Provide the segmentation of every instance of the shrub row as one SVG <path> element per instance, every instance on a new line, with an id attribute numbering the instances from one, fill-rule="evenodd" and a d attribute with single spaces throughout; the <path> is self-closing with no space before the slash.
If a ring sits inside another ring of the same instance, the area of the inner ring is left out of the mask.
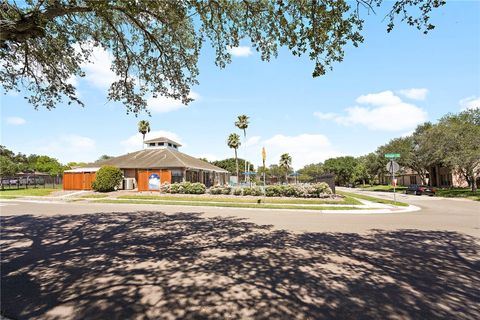
<path id="1" fill-rule="evenodd" d="M 328 197 L 332 194 L 332 190 L 330 188 L 326 183 L 322 182 L 317 184 L 291 185 L 279 185 L 267 186 L 265 190 L 266 197 L 289 197 L 312 198 L 321 198 Z"/>
<path id="2" fill-rule="evenodd" d="M 265 195 L 268 197 L 288 197 L 311 198 L 322 198 L 329 197 L 332 193 L 332 191 L 327 184 L 322 182 L 322 183 L 313 184 L 291 185 L 277 185 L 267 186 L 265 189 Z M 226 195 L 232 194 L 238 196 L 263 196 L 263 189 L 259 187 L 232 188 L 228 186 L 222 186 L 218 185 L 210 188 L 208 192 L 213 195 L 223 194 Z"/>
<path id="3" fill-rule="evenodd" d="M 181 182 L 182 183 L 164 184 L 161 187 L 161 192 L 175 194 L 204 194 L 206 191 L 206 187 L 205 185 L 201 183 Z"/>
<path id="4" fill-rule="evenodd" d="M 215 185 L 217 186 L 213 186 L 208 189 L 208 192 L 213 195 L 221 195 L 219 194 L 227 195 L 231 194 L 231 192 L 232 188 L 230 186 L 226 185 L 225 186 L 219 185 Z"/>

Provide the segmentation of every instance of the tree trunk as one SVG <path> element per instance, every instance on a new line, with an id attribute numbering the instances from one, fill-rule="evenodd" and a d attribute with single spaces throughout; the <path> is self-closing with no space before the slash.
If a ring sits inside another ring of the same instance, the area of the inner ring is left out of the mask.
<path id="1" fill-rule="evenodd" d="M 248 163 L 247 158 L 247 146 L 246 133 L 245 129 L 243 129 L 244 133 L 244 143 L 245 157 L 244 162 L 245 166 L 245 170 L 244 172 L 246 173 L 248 168 L 247 167 Z M 245 173 L 244 178 L 245 183 L 247 183 L 247 173 L 246 175 Z"/>
<path id="2" fill-rule="evenodd" d="M 475 172 L 472 169 L 470 176 L 471 184 L 471 188 L 472 192 L 476 192 L 477 190 L 477 185 Z"/>
<path id="3" fill-rule="evenodd" d="M 239 176 L 239 167 L 237 153 L 237 149 L 235 149 L 235 154 L 236 168 L 237 182 L 237 186 L 238 184 L 240 179 Z"/>
<path id="4" fill-rule="evenodd" d="M 144 149 L 145 145 L 144 141 L 145 139 L 145 134 L 141 134 L 143 135 L 142 145 L 142 149 Z"/>

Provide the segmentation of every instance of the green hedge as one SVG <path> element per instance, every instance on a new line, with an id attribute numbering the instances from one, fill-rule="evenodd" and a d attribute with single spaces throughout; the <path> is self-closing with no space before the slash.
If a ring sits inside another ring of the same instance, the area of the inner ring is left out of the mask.
<path id="1" fill-rule="evenodd" d="M 221 195 L 219 194 L 227 195 L 231 194 L 231 192 L 232 188 L 227 185 L 224 186 L 220 185 L 215 185 L 217 186 L 213 186 L 208 189 L 208 193 L 212 194 L 213 195 Z"/>
<path id="2" fill-rule="evenodd" d="M 204 194 L 206 191 L 206 187 L 205 185 L 201 183 L 182 182 L 180 183 L 166 184 L 162 185 L 161 190 L 161 191 L 165 193 L 178 194 Z"/>
<path id="3" fill-rule="evenodd" d="M 101 192 L 107 192 L 114 191 L 119 185 L 123 178 L 122 172 L 119 168 L 112 166 L 103 166 L 96 172 L 96 177 L 92 184 L 92 188 L 96 191 Z"/>
<path id="4" fill-rule="evenodd" d="M 330 188 L 326 183 L 322 182 L 317 184 L 309 185 L 311 184 L 299 185 L 278 185 L 266 186 L 265 193 L 267 197 L 289 197 L 312 198 L 321 198 L 328 197 L 332 194 L 332 190 Z"/>

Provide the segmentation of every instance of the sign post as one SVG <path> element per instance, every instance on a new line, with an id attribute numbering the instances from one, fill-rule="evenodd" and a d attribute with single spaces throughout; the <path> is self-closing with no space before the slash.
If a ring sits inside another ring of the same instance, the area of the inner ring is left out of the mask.
<path id="1" fill-rule="evenodd" d="M 264 190 L 266 186 L 266 168 L 265 164 L 266 160 L 266 151 L 264 146 L 262 149 L 262 153 L 263 169 L 263 180 Z"/>
<path id="2" fill-rule="evenodd" d="M 396 159 L 400 158 L 400 154 L 398 153 L 388 153 L 384 155 L 385 157 L 386 158 L 390 160 L 386 167 L 387 169 L 391 174 L 392 180 L 391 182 L 393 186 L 394 201 L 396 204 L 396 182 L 395 173 L 399 171 L 399 167 L 398 163 L 393 160 Z"/>

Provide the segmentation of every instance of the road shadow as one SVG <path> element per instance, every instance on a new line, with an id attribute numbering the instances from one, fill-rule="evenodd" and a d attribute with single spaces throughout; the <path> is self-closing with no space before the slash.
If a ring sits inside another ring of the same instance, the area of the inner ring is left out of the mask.
<path id="1" fill-rule="evenodd" d="M 344 233 L 293 233 L 275 230 L 271 226 L 254 224 L 242 219 L 225 217 L 205 218 L 199 213 L 180 213 L 168 215 L 161 212 L 141 211 L 132 213 L 119 212 L 42 217 L 27 215 L 1 217 L 1 314 L 14 319 L 337 319 L 480 319 L 480 264 L 478 239 L 454 232 L 408 230 L 390 231 L 374 230 L 368 235 Z"/>

